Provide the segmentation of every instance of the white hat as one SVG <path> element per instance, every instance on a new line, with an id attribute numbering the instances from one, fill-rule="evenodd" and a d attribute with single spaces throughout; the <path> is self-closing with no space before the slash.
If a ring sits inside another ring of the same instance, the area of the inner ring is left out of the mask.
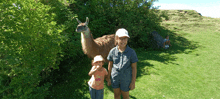
<path id="1" fill-rule="evenodd" d="M 98 61 L 104 61 L 103 57 L 100 55 L 98 55 L 94 57 L 94 59 L 93 63 L 97 62 Z"/>
<path id="2" fill-rule="evenodd" d="M 128 34 L 128 31 L 126 29 L 122 28 L 118 29 L 116 32 L 116 36 L 120 37 L 124 37 L 125 36 L 129 38 L 130 38 Z"/>

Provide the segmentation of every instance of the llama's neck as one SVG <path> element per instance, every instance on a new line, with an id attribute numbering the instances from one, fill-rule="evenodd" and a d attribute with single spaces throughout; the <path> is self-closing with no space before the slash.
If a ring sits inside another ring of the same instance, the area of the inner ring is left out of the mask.
<path id="1" fill-rule="evenodd" d="M 89 27 L 86 31 L 82 32 L 81 33 L 81 38 L 83 35 L 83 38 L 91 38 L 90 30 Z"/>
<path id="2" fill-rule="evenodd" d="M 83 52 L 86 54 L 90 53 L 91 49 L 92 51 L 92 46 L 95 46 L 95 41 L 94 43 L 93 37 L 92 37 L 89 29 L 86 30 L 88 31 L 82 32 L 81 33 L 81 40 Z"/>

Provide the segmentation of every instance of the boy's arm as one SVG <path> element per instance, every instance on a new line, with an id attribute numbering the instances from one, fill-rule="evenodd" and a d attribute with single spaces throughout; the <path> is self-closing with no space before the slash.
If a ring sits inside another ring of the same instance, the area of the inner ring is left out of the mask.
<path id="1" fill-rule="evenodd" d="M 92 76 L 97 70 L 96 66 L 93 66 L 89 73 L 87 74 L 90 76 Z"/>
<path id="2" fill-rule="evenodd" d="M 136 79 L 137 69 L 137 62 L 131 64 L 132 70 L 132 79 L 131 83 L 135 83 Z"/>

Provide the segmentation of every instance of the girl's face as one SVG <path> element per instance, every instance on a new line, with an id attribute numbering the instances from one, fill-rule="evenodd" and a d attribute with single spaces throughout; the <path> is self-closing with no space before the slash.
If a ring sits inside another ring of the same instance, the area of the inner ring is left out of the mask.
<path id="1" fill-rule="evenodd" d="M 126 47 L 128 41 L 128 37 L 119 37 L 117 41 L 118 42 L 118 46 L 122 47 Z"/>
<path id="2" fill-rule="evenodd" d="M 98 61 L 93 64 L 96 66 L 102 66 L 104 63 L 102 61 Z"/>

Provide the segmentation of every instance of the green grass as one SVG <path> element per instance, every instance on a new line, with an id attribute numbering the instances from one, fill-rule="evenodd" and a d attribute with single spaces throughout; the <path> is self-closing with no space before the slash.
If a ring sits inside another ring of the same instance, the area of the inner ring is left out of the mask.
<path id="1" fill-rule="evenodd" d="M 196 23 L 194 22 L 185 22 L 165 21 L 161 24 L 168 30 L 160 32 L 165 33 L 170 35 L 171 43 L 173 46 L 168 50 L 158 50 L 154 51 L 142 50 L 136 50 L 139 60 L 137 67 L 138 72 L 137 75 L 136 88 L 130 92 L 130 99 L 158 99 L 162 98 L 173 99 L 219 99 L 220 97 L 220 48 L 219 44 L 220 40 L 220 30 L 219 25 L 220 19 L 214 19 L 206 17 L 203 17 L 203 20 Z M 90 65 L 89 62 L 82 64 L 76 64 L 78 69 L 72 69 L 73 72 L 66 78 L 69 81 L 60 83 L 56 85 L 50 90 L 52 90 L 51 94 L 52 98 L 59 98 L 88 99 L 90 98 L 89 93 L 87 82 L 90 78 L 88 74 L 90 67 L 87 65 Z M 111 87 L 108 87 L 105 82 L 104 99 L 113 99 L 114 97 L 113 91 Z M 107 67 L 106 63 L 104 67 Z"/>

